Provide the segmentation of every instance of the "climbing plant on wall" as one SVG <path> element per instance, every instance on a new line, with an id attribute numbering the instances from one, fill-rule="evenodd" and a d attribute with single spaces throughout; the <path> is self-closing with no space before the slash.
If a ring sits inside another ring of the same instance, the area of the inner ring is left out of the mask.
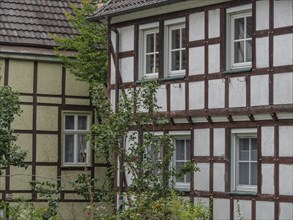
<path id="1" fill-rule="evenodd" d="M 14 120 L 16 115 L 20 115 L 21 112 L 18 95 L 8 86 L 0 87 L 0 168 L 4 168 L 10 165 L 25 167 L 24 161 L 26 154 L 25 152 L 20 150 L 20 147 L 16 145 L 17 136 L 14 133 L 13 129 L 11 128 L 11 124 Z M 1 175 L 1 169 L 0 172 Z"/>

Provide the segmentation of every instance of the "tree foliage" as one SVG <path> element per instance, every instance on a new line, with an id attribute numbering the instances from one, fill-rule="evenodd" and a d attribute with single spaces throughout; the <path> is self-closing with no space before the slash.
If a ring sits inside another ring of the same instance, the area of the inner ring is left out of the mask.
<path id="1" fill-rule="evenodd" d="M 70 38 L 64 38 L 54 34 L 54 39 L 59 46 L 55 47 L 56 52 L 62 60 L 67 68 L 79 79 L 88 83 L 91 85 L 97 82 L 104 83 L 106 82 L 107 63 L 107 27 L 104 23 L 99 23 L 88 20 L 89 16 L 93 15 L 96 10 L 96 4 L 101 1 L 93 0 L 82 0 L 80 5 L 71 4 L 71 6 L 73 13 L 65 12 L 66 17 L 72 25 L 80 33 Z M 63 51 L 75 51 L 74 55 L 70 57 L 64 54 Z"/>
<path id="2" fill-rule="evenodd" d="M 18 139 L 14 133 L 13 129 L 11 129 L 11 125 L 16 115 L 20 115 L 21 112 L 18 95 L 8 86 L 3 86 L 5 87 L 0 87 L 0 167 L 3 168 L 9 166 L 7 165 L 12 165 L 24 167 L 25 166 L 24 161 L 26 154 L 25 152 L 20 150 L 19 147 L 14 142 Z"/>
<path id="3" fill-rule="evenodd" d="M 69 19 L 80 34 L 72 39 L 66 39 L 59 37 L 54 38 L 59 45 L 57 49 L 59 56 L 75 76 L 89 84 L 92 102 L 98 122 L 92 125 L 89 139 L 93 144 L 92 146 L 98 159 L 112 165 L 108 171 L 108 178 L 102 187 L 96 188 L 96 181 L 85 174 L 81 174 L 73 184 L 76 191 L 91 202 L 86 211 L 89 219 L 166 219 L 171 216 L 179 216 L 183 213 L 174 213 L 179 210 L 169 211 L 175 208 L 173 204 L 180 204 L 193 217 L 185 219 L 195 219 L 194 208 L 187 208 L 193 205 L 179 200 L 174 192 L 174 178 L 199 169 L 191 162 L 187 163 L 179 170 L 171 166 L 174 149 L 172 137 L 167 135 L 156 136 L 154 132 L 158 126 L 163 130 L 168 121 L 158 113 L 160 108 L 157 104 L 156 95 L 159 85 L 158 81 L 153 81 L 141 84 L 134 89 L 127 90 L 120 88 L 117 108 L 113 109 L 108 96 L 106 85 L 107 56 L 105 48 L 107 47 L 107 27 L 101 23 L 91 22 L 86 17 L 95 11 L 91 0 L 83 0 L 81 7 L 73 6 L 74 15 L 66 14 Z M 121 208 L 119 213 L 114 214 L 107 212 L 104 217 L 100 214 L 100 210 L 96 203 L 106 201 L 114 203 L 115 192 L 113 180 L 118 173 L 120 183 L 120 187 L 118 195 Z M 60 50 L 77 50 L 74 58 L 63 56 Z M 166 217 L 160 217 L 150 210 L 154 210 Z M 171 199 L 174 203 L 165 203 Z M 153 208 L 158 205 L 158 209 Z"/>

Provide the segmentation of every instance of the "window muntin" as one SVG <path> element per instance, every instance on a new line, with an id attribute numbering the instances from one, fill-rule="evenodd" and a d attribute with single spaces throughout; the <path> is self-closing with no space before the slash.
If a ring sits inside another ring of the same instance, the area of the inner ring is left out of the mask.
<path id="1" fill-rule="evenodd" d="M 185 41 L 186 37 L 185 32 L 185 27 L 184 23 L 179 25 L 174 25 L 168 26 L 168 44 L 169 42 L 167 49 L 168 58 L 167 62 L 168 64 L 167 69 L 168 75 L 180 75 L 185 73 L 186 65 L 185 46 L 186 42 Z"/>
<path id="2" fill-rule="evenodd" d="M 189 161 L 190 161 L 190 139 L 184 138 L 175 138 L 174 142 L 175 146 L 174 159 L 174 164 L 176 168 L 177 171 L 179 171 L 184 164 Z M 190 183 L 190 174 L 186 174 L 180 177 L 176 177 L 175 180 L 176 184 L 181 183 Z"/>
<path id="3" fill-rule="evenodd" d="M 232 131 L 232 138 L 231 171 L 231 184 L 232 182 L 231 189 L 233 191 L 248 191 L 255 192 L 257 189 L 257 140 L 256 131 L 252 130 L 248 130 L 247 133 L 243 133 L 247 130 L 241 130 L 237 131 Z"/>
<path id="4" fill-rule="evenodd" d="M 77 114 L 65 113 L 64 115 L 64 119 L 63 142 L 63 157 L 64 165 L 89 165 L 89 143 L 87 140 L 86 136 L 89 132 L 90 120 L 90 114 Z"/>
<path id="5" fill-rule="evenodd" d="M 244 14 L 239 14 L 241 15 L 236 14 L 231 16 L 231 50 L 232 68 L 237 68 L 247 66 L 251 66 L 252 56 L 252 18 L 251 13 L 246 13 Z"/>

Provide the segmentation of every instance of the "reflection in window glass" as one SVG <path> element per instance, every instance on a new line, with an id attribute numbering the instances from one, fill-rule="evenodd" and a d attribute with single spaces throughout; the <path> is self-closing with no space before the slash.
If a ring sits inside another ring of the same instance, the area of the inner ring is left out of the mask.
<path id="1" fill-rule="evenodd" d="M 77 136 L 78 140 L 77 144 L 78 148 L 78 162 L 85 162 L 86 160 L 87 150 L 87 146 L 86 135 L 79 135 Z"/>
<path id="2" fill-rule="evenodd" d="M 74 162 L 74 135 L 65 135 L 65 162 Z"/>
<path id="3" fill-rule="evenodd" d="M 87 116 L 78 116 L 78 130 L 87 130 Z"/>
<path id="4" fill-rule="evenodd" d="M 69 115 L 65 116 L 65 129 L 68 129 L 73 130 L 74 128 L 74 116 L 72 115 Z"/>

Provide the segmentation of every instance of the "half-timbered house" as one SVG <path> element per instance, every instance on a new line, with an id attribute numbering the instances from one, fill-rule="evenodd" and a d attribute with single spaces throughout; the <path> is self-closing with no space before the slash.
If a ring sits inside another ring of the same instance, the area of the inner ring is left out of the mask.
<path id="1" fill-rule="evenodd" d="M 96 15 L 96 19 L 106 18 L 109 26 L 109 89 L 113 104 L 118 101 L 116 89 L 125 88 L 134 88 L 140 85 L 141 80 L 157 78 L 161 84 L 157 92 L 157 99 L 162 111 L 171 120 L 165 131 L 174 136 L 176 152 L 173 163 L 190 160 L 197 163 L 200 172 L 192 173 L 190 178 L 186 176 L 176 181 L 176 188 L 187 192 L 192 201 L 202 200 L 207 203 L 211 202 L 213 219 L 237 219 L 237 210 L 239 206 L 244 219 L 293 219 L 293 213 L 293 136 L 293 98 L 292 89 L 293 81 L 292 64 L 293 44 L 292 31 L 293 1 L 289 0 L 141 0 L 134 1 L 123 0 L 110 0 Z"/>
<path id="2" fill-rule="evenodd" d="M 53 48 L 56 44 L 52 38 L 52 34 L 57 34 L 64 37 L 71 37 L 79 34 L 66 19 L 64 12 L 72 12 L 69 3 L 78 3 L 78 0 L 68 0 L 64 1 L 54 0 L 0 0 L 0 60 L 1 66 L 0 77 L 0 86 L 8 85 L 19 93 L 22 113 L 11 126 L 18 135 L 18 145 L 27 152 L 26 164 L 29 165 L 27 169 L 9 166 L 0 178 L 0 199 L 12 203 L 18 198 L 28 199 L 38 204 L 45 202 L 30 186 L 30 181 L 48 181 L 63 187 L 60 196 L 60 210 L 59 214 L 62 219 L 81 219 L 87 202 L 73 191 L 70 181 L 75 180 L 78 174 L 83 171 L 86 164 L 89 173 L 93 177 L 104 172 L 103 163 L 94 162 L 94 156 L 90 151 L 85 137 L 89 130 L 92 119 L 92 109 L 90 105 L 88 88 L 86 83 L 77 80 L 55 55 Z M 73 52 L 67 51 L 69 56 Z"/>

